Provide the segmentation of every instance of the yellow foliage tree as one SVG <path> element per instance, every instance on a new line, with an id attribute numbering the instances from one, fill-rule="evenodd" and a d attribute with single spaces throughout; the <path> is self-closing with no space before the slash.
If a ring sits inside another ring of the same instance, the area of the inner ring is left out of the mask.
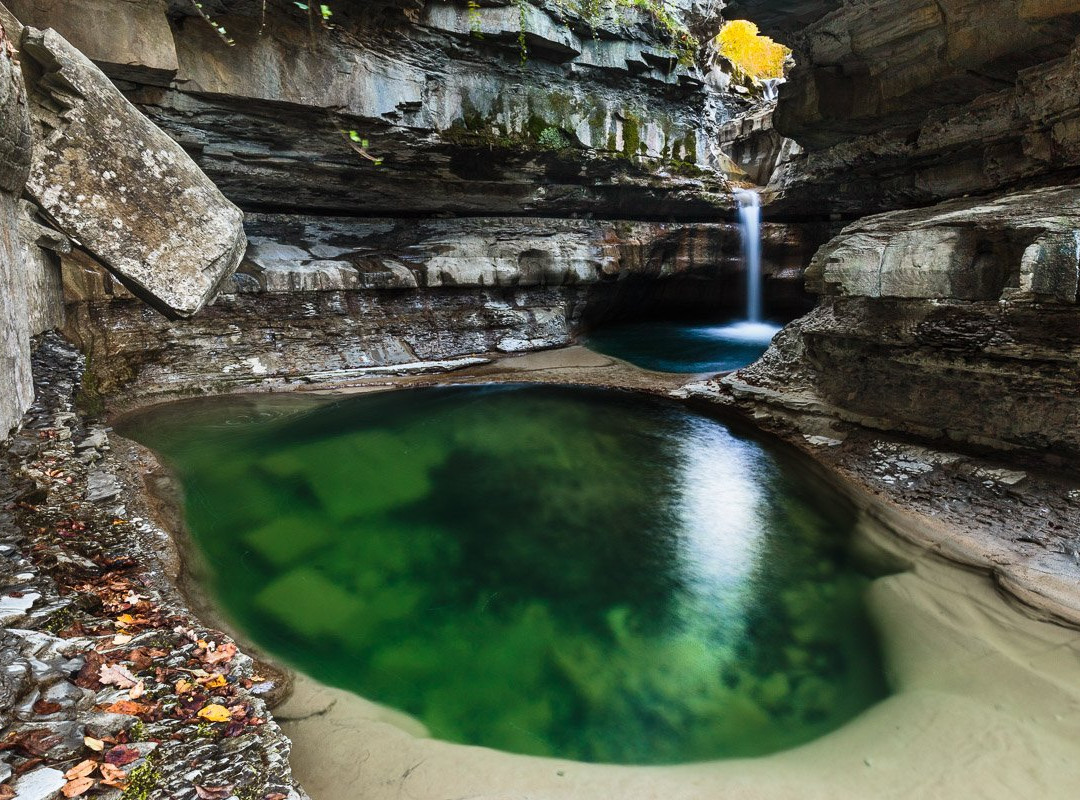
<path id="1" fill-rule="evenodd" d="M 787 58 L 792 52 L 789 48 L 765 36 L 760 35 L 758 26 L 747 20 L 733 20 L 723 26 L 716 38 L 719 52 L 756 79 L 782 78 L 784 74 L 784 65 Z"/>

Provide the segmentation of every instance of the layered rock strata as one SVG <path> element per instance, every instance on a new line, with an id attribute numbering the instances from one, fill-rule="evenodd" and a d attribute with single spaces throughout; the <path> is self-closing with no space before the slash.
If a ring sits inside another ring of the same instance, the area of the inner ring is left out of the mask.
<path id="1" fill-rule="evenodd" d="M 1037 0 L 972 3 L 961 0 L 869 0 L 865 2 L 764 2 L 739 0 L 733 10 L 760 22 L 764 30 L 795 47 L 797 65 L 780 91 L 774 122 L 778 134 L 795 140 L 804 151 L 773 178 L 773 215 L 799 216 L 811 213 L 834 213 L 848 217 L 937 202 L 964 195 L 1054 185 L 1074 180 L 1078 175 L 1078 53 L 1074 42 L 1080 31 L 1080 4 L 1071 0 Z M 809 24 L 791 25 L 795 17 Z"/>
<path id="2" fill-rule="evenodd" d="M 1009 195 L 993 200 L 954 201 L 933 208 L 868 217 L 852 225 L 820 250 L 808 271 L 808 282 L 822 294 L 817 309 L 782 332 L 762 361 L 722 381 L 735 396 L 785 416 L 805 416 L 811 429 L 815 419 L 834 418 L 930 438 L 952 440 L 955 445 L 1020 451 L 1028 456 L 1071 463 L 1080 452 L 1080 320 L 1076 289 L 1080 280 L 1080 188 L 1066 187 Z"/>
<path id="3" fill-rule="evenodd" d="M 739 234 L 734 224 L 680 224 L 501 218 L 415 221 L 248 215 L 249 254 L 217 300 L 191 321 L 171 321 L 134 301 L 82 252 L 62 257 L 68 318 L 64 331 L 90 355 L 90 377 L 97 392 L 126 397 L 333 382 L 379 372 L 442 369 L 495 354 L 564 346 L 585 328 L 605 320 L 675 309 L 740 313 L 744 295 Z M 807 309 L 801 288 L 802 266 L 826 234 L 823 228 L 765 227 L 766 294 L 771 306 L 795 315 Z"/>
<path id="4" fill-rule="evenodd" d="M 264 17 L 260 3 L 231 0 L 202 5 L 235 45 L 230 48 L 190 3 L 141 3 L 135 11 L 109 0 L 79 0 L 112 23 L 82 25 L 83 17 L 37 0 L 13 0 L 13 11 L 75 37 L 115 80 L 122 80 L 128 97 L 185 147 L 228 197 L 246 209 L 345 214 L 589 214 L 622 217 L 712 216 L 730 204 L 722 180 L 712 171 L 721 163 L 710 131 L 732 113 L 729 101 L 702 70 L 688 62 L 676 38 L 645 6 L 622 8 L 619 13 L 588 21 L 563 2 L 491 3 L 471 10 L 466 2 L 345 2 L 333 4 L 332 28 L 314 24 L 293 3 L 271 2 Z M 698 20 L 688 2 L 669 19 Z"/>
<path id="5" fill-rule="evenodd" d="M 23 300 L 27 293 L 27 279 L 21 263 L 21 244 L 18 237 L 18 196 L 30 170 L 30 123 L 21 71 L 10 47 L 5 26 L 0 23 L 0 383 L 5 387 L 0 394 L 0 438 L 4 438 L 15 425 L 32 400 L 33 390 L 30 363 L 30 327 L 29 311 Z"/>

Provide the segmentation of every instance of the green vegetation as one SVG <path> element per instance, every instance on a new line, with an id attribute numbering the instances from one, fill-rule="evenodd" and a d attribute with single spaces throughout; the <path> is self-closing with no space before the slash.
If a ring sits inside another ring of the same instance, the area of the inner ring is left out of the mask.
<path id="1" fill-rule="evenodd" d="M 538 144 L 541 148 L 551 150 L 562 150 L 568 148 L 571 144 L 569 140 L 560 129 L 553 127 L 548 127 L 543 129 L 537 139 Z"/>
<path id="2" fill-rule="evenodd" d="M 154 753 L 151 753 L 141 765 L 130 771 L 127 778 L 127 785 L 121 796 L 121 800 L 150 800 L 161 778 L 161 774 L 154 765 Z"/>

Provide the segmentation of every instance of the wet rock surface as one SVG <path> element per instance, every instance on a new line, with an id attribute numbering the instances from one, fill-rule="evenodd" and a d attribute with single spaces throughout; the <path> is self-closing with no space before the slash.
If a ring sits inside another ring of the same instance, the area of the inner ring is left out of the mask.
<path id="1" fill-rule="evenodd" d="M 7 796 L 53 798 L 61 789 L 70 797 L 96 787 L 96 797 L 140 796 L 182 798 L 241 796 L 279 800 L 302 797 L 292 783 L 288 764 L 289 744 L 268 714 L 260 693 L 271 691 L 276 680 L 259 677 L 255 664 L 223 634 L 198 624 L 179 596 L 170 562 L 161 560 L 163 534 L 138 513 L 140 494 L 115 476 L 117 490 L 94 498 L 94 474 L 136 475 L 109 447 L 108 429 L 89 425 L 73 406 L 84 359 L 52 333 L 37 341 L 34 360 L 37 397 L 19 432 L 5 443 L 0 469 L 3 509 L 0 516 L 0 651 L 5 668 L 0 674 L 0 767 Z"/>

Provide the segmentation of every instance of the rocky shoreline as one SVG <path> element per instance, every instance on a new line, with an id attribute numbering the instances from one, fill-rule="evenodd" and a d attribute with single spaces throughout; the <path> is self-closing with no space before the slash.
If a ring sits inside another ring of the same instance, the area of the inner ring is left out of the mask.
<path id="1" fill-rule="evenodd" d="M 274 693 L 280 680 L 259 675 L 257 665 L 222 632 L 208 628 L 193 616 L 177 585 L 177 564 L 170 538 L 147 518 L 149 509 L 134 470 L 110 446 L 108 428 L 89 424 L 74 406 L 85 360 L 57 336 L 49 333 L 38 341 L 34 357 L 37 398 L 18 433 L 6 442 L 0 473 L 4 497 L 2 522 L 3 582 L 2 610 L 4 663 L 0 715 L 7 732 L 2 744 L 3 796 L 33 799 L 80 795 L 94 786 L 107 790 L 94 796 L 120 798 L 255 798 L 281 800 L 304 797 L 294 786 L 289 765 L 290 744 L 269 714 L 263 697 Z"/>
<path id="2" fill-rule="evenodd" d="M 247 656 L 230 637 L 199 622 L 214 613 L 180 575 L 186 541 L 178 509 L 153 488 L 157 462 L 90 421 L 75 406 L 85 359 L 59 337 L 50 333 L 38 340 L 34 361 L 38 397 L 18 433 L 6 443 L 3 463 L 4 517 L 3 646 L 8 655 L 0 713 L 9 727 L 1 766 L 20 797 L 46 797 L 75 782 L 113 780 L 112 797 L 235 797 L 273 799 L 305 797 L 290 771 L 290 743 L 266 705 L 288 694 L 289 677 Z M 1080 503 L 1080 484 L 1028 469 L 1018 470 L 978 456 L 948 452 L 850 427 L 812 431 L 741 397 L 733 376 L 718 382 L 647 372 L 579 347 L 494 360 L 445 374 L 364 377 L 349 385 L 317 384 L 318 391 L 372 391 L 445 382 L 538 381 L 600 386 L 680 398 L 704 412 L 740 417 L 804 453 L 863 510 L 863 525 L 885 530 L 925 554 L 989 574 L 1000 592 L 1032 617 L 1080 629 L 1080 544 L 1070 517 Z M 291 727 L 300 732 L 327 695 L 302 678 L 303 693 L 284 708 Z"/>

